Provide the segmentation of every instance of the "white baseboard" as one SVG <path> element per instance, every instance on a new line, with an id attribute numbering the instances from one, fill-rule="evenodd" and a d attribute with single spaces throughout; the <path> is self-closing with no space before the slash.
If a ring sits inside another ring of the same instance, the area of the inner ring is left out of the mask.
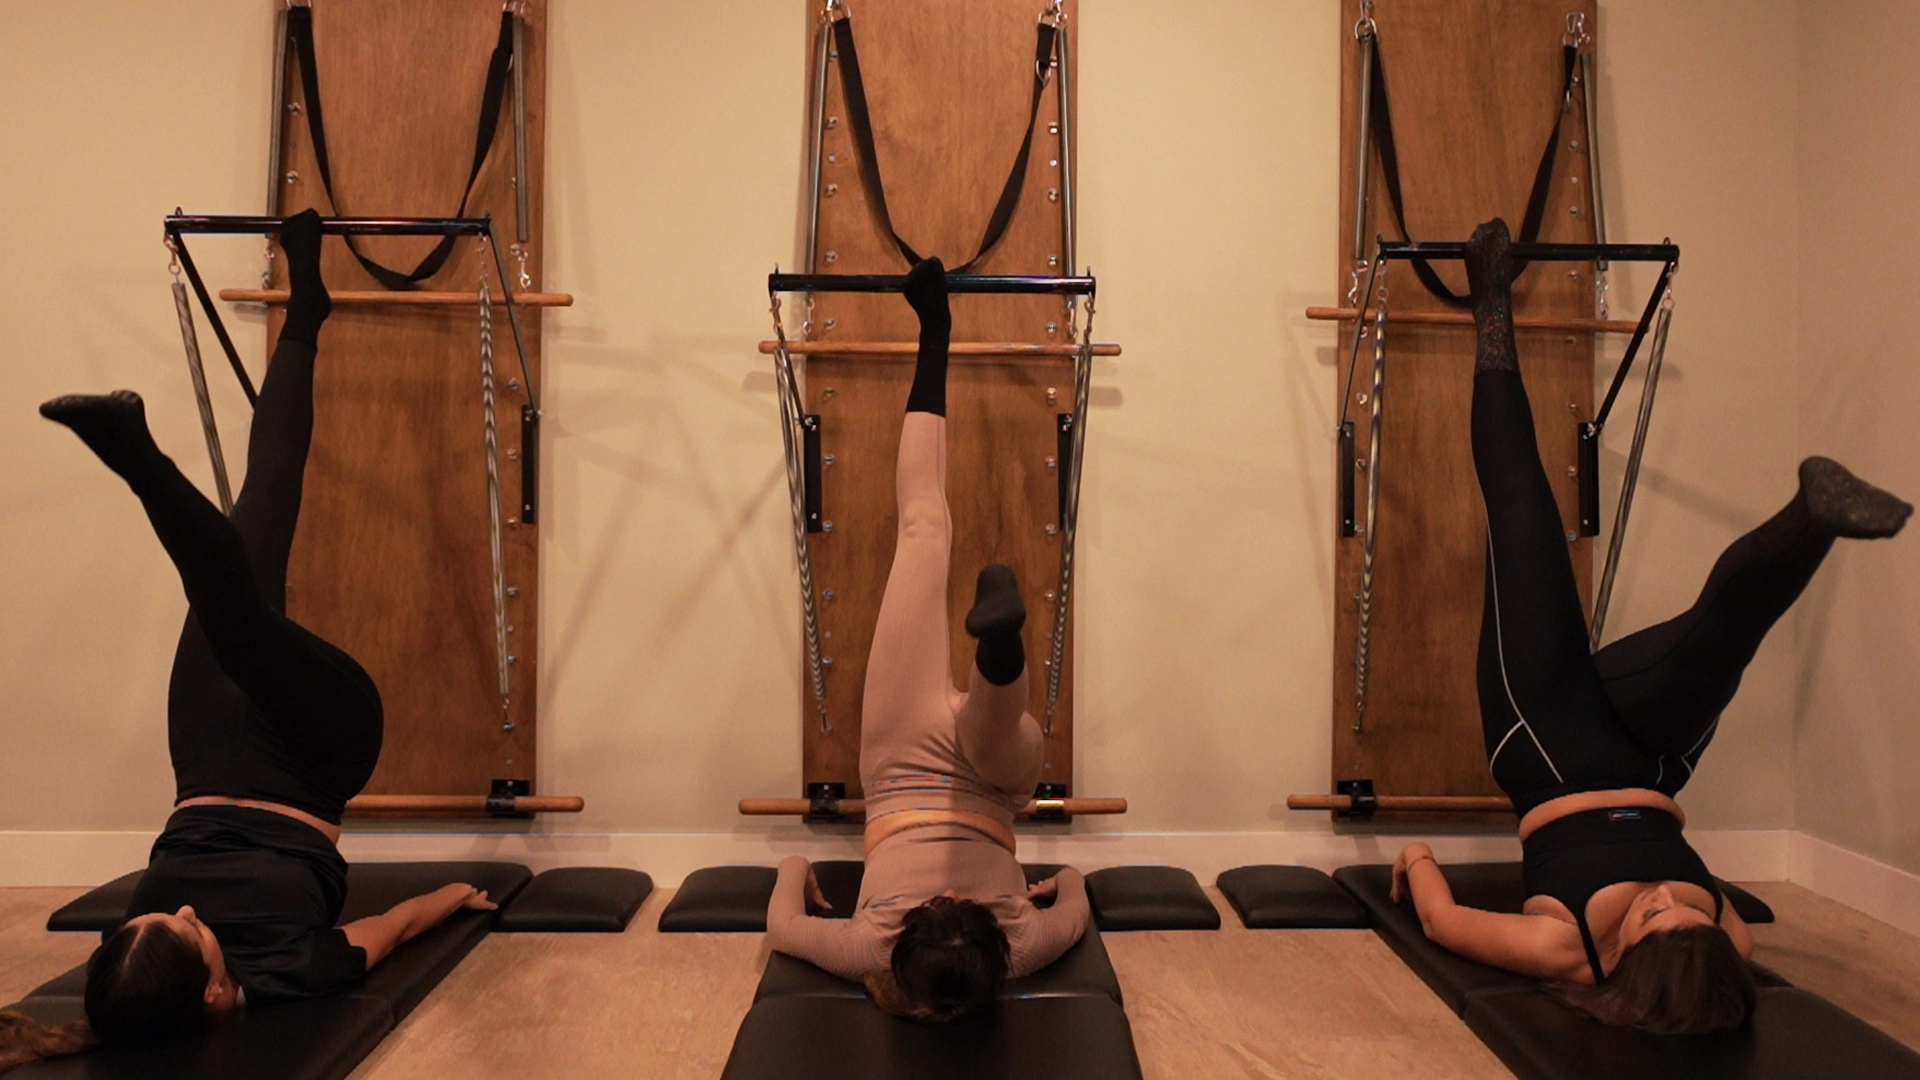
<path id="1" fill-rule="evenodd" d="M 1888 865 L 1807 834 L 1798 832 L 1791 834 L 1789 880 L 1823 896 L 1836 901 L 1915 936 L 1920 936 L 1920 876 Z"/>

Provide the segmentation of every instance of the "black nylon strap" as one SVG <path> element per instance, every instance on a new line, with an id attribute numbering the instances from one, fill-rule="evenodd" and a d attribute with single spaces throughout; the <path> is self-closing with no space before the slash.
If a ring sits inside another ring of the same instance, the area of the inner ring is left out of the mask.
<path id="1" fill-rule="evenodd" d="M 298 4 L 288 10 L 288 35 L 295 45 L 301 72 L 307 122 L 321 181 L 336 214 L 342 213 L 332 188 L 330 158 L 326 140 L 313 35 L 311 7 Z M 503 10 L 498 41 L 490 59 L 473 158 L 456 217 L 464 216 L 479 172 L 494 143 L 513 56 L 513 14 Z M 457 237 L 449 233 L 409 272 L 402 272 L 382 265 L 359 251 L 352 234 L 343 237 L 355 258 L 385 288 L 396 291 L 414 290 L 442 268 L 454 249 Z"/>
<path id="2" fill-rule="evenodd" d="M 847 117 L 860 158 L 860 173 L 870 206 L 903 258 L 911 265 L 921 261 L 921 255 L 894 229 L 878 165 L 870 113 L 856 50 L 850 16 L 832 22 Z M 949 274 L 966 273 L 987 256 L 1004 235 L 1019 202 L 1029 164 L 1037 117 L 1050 74 L 1057 33 L 1057 26 L 1041 20 L 1037 34 L 1030 117 L 1021 146 L 975 255 L 960 266 L 949 268 Z"/>
<path id="3" fill-rule="evenodd" d="M 1402 238 L 1411 240 L 1404 208 L 1404 200 L 1383 66 L 1376 35 L 1367 36 L 1365 47 L 1372 51 L 1371 80 L 1371 123 L 1381 162 L 1384 183 Z M 1562 124 L 1571 96 L 1578 67 L 1578 49 L 1563 45 L 1563 85 L 1551 131 L 1538 166 L 1517 241 L 1522 244 L 1536 242 L 1543 225 Z M 1431 294 L 1452 307 L 1470 307 L 1472 298 L 1455 293 L 1426 260 L 1410 260 L 1415 274 Z M 1516 262 L 1513 269 L 1515 278 L 1527 267 L 1525 261 Z"/>

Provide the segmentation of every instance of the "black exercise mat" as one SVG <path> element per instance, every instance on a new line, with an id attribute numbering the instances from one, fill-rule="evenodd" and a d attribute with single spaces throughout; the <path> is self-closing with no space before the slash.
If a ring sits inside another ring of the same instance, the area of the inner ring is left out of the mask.
<path id="1" fill-rule="evenodd" d="M 502 909 L 493 930 L 501 933 L 558 932 L 622 933 L 654 888 L 650 875 L 630 869 L 594 867 L 570 867 L 552 869 L 539 874 Z"/>
<path id="2" fill-rule="evenodd" d="M 1215 884 L 1249 929 L 1363 929 L 1369 926 L 1368 913 L 1355 897 L 1323 871 L 1303 866 L 1249 865 L 1221 872 Z"/>
<path id="3" fill-rule="evenodd" d="M 722 1080 L 1111 1080 L 1129 1080 L 1142 1076 L 1126 1014 L 1119 1004 L 1101 995 L 1008 1000 L 981 1015 L 951 1024 L 920 1023 L 890 1016 L 864 1000 L 822 997 L 774 997 L 757 1002 L 740 1025 Z"/>
<path id="4" fill-rule="evenodd" d="M 1097 929 L 1090 926 L 1083 938 L 1050 966 L 1027 977 L 1007 981 L 998 996 L 1002 1001 L 1045 997 L 1102 996 L 1121 1003 L 1121 988 Z M 772 997 L 827 997 L 866 1000 L 863 984 L 843 979 L 803 960 L 775 951 L 771 953 L 755 994 L 755 1002 Z"/>
<path id="5" fill-rule="evenodd" d="M 1478 994 L 1528 989 L 1538 985 L 1536 980 L 1468 960 L 1428 940 L 1410 900 L 1396 903 L 1390 899 L 1391 865 L 1369 865 L 1340 868 L 1332 876 L 1367 909 L 1373 930 L 1458 1014 L 1463 1013 L 1469 998 Z M 1444 869 L 1455 900 L 1461 904 L 1504 913 L 1518 914 L 1525 899 L 1519 863 L 1483 863 L 1479 864 L 1448 864 Z"/>
<path id="6" fill-rule="evenodd" d="M 1086 876 L 1086 885 L 1093 916 L 1102 931 L 1171 930 L 1219 930 L 1221 923 L 1220 914 L 1190 871 L 1169 866 L 1126 866 L 1099 870 Z"/>

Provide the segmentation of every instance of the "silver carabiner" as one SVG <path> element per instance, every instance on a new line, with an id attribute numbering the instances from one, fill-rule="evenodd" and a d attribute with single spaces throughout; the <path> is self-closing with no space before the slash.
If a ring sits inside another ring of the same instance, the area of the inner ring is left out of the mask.
<path id="1" fill-rule="evenodd" d="M 1362 0 L 1361 7 L 1361 14 L 1354 27 L 1353 33 L 1356 40 L 1364 40 L 1377 35 L 1377 25 L 1373 17 L 1373 0 Z"/>

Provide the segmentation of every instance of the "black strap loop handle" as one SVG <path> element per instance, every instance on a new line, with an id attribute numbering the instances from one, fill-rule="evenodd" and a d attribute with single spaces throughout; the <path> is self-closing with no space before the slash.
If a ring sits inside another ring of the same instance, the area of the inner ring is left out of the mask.
<path id="1" fill-rule="evenodd" d="M 288 37 L 295 45 L 301 73 L 308 127 L 322 184 L 337 215 L 342 213 L 332 187 L 330 157 L 326 139 L 313 35 L 311 7 L 297 4 L 288 10 Z M 479 172 L 494 144 L 513 56 L 513 14 L 503 9 L 498 40 L 491 57 L 483 93 L 478 132 L 469 176 L 455 217 L 464 217 Z M 395 291 L 413 290 L 440 271 L 454 250 L 457 237 L 449 232 L 409 273 L 391 269 L 360 252 L 351 233 L 343 237 L 355 258 L 385 288 Z"/>
<path id="2" fill-rule="evenodd" d="M 1376 34 L 1365 36 L 1363 47 L 1371 50 L 1371 125 L 1381 161 L 1383 180 L 1402 238 L 1411 240 L 1404 208 L 1404 200 L 1385 77 Z M 1535 243 L 1544 223 L 1562 124 L 1571 101 L 1578 64 L 1578 48 L 1563 45 L 1563 85 L 1552 127 L 1535 176 L 1517 242 Z M 1426 260 L 1411 260 L 1416 276 L 1431 294 L 1452 307 L 1465 308 L 1471 306 L 1471 297 L 1455 293 Z M 1526 267 L 1526 262 L 1516 262 L 1513 271 L 1516 278 Z"/>
<path id="3" fill-rule="evenodd" d="M 920 263 L 922 256 L 897 232 L 891 217 L 878 164 L 869 106 L 859 65 L 850 16 L 833 20 L 832 25 L 848 119 L 860 158 L 860 174 L 873 212 L 908 265 Z M 1002 238 L 1018 205 L 1030 159 L 1037 118 L 1050 75 L 1058 27 L 1044 20 L 1039 22 L 1035 51 L 1034 73 L 1029 120 L 1021 146 L 975 255 L 964 263 L 948 270 L 949 274 L 964 274 L 981 262 Z"/>

